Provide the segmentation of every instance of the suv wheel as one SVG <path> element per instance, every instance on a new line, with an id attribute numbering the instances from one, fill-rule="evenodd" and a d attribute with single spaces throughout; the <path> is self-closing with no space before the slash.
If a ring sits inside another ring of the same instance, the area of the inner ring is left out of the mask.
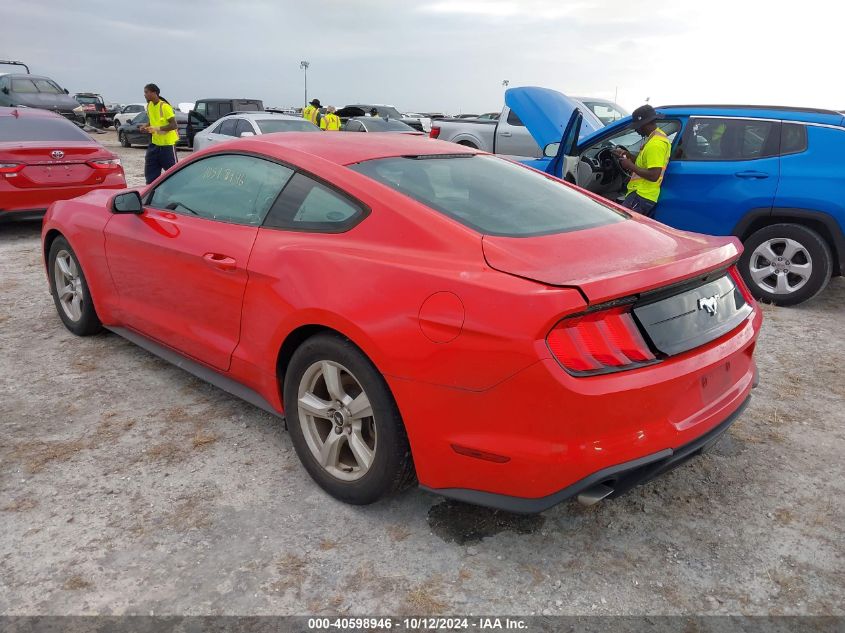
<path id="1" fill-rule="evenodd" d="M 68 330 L 79 336 L 86 336 L 100 332 L 102 327 L 94 307 L 84 274 L 75 253 L 64 237 L 58 237 L 52 242 L 48 257 L 48 270 L 50 277 L 50 288 L 58 314 Z"/>
<path id="2" fill-rule="evenodd" d="M 791 306 L 810 299 L 822 291 L 829 281 L 832 271 L 832 257 L 830 247 L 817 232 L 802 225 L 783 223 L 765 227 L 757 231 L 745 240 L 745 249 L 739 261 L 739 268 L 753 295 L 761 301 L 783 306 Z"/>
<path id="3" fill-rule="evenodd" d="M 285 376 L 284 393 L 285 412 L 292 441 L 300 460 L 313 479 L 332 496 L 345 502 L 359 505 L 372 503 L 389 494 L 401 491 L 416 480 L 408 439 L 397 407 L 383 377 L 364 354 L 348 340 L 333 334 L 318 334 L 305 341 L 294 353 Z"/>

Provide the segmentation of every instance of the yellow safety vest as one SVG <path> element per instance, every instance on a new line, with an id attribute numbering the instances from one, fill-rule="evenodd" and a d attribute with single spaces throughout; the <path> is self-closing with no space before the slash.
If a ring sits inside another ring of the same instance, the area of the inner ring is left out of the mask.
<path id="1" fill-rule="evenodd" d="M 321 128 L 327 131 L 339 131 L 341 127 L 341 120 L 337 115 L 332 113 L 327 113 L 322 119 L 320 123 Z"/>
<path id="2" fill-rule="evenodd" d="M 302 114 L 303 118 L 309 120 L 316 125 L 317 123 L 317 117 L 320 110 L 311 104 L 304 109 Z"/>
<path id="3" fill-rule="evenodd" d="M 153 104 L 151 101 L 147 103 L 147 112 L 150 126 L 159 128 L 168 125 L 168 119 L 176 117 L 172 108 L 168 103 L 160 99 L 158 104 Z M 175 145 L 179 140 L 179 135 L 177 130 L 172 130 L 162 133 L 152 133 L 151 140 L 152 144 L 159 146 L 166 146 Z"/>
<path id="4" fill-rule="evenodd" d="M 627 187 L 627 193 L 636 192 L 642 197 L 653 202 L 658 200 L 661 186 L 670 157 L 671 151 L 671 143 L 666 134 L 658 127 L 644 142 L 635 162 L 636 166 L 646 169 L 661 167 L 661 172 L 657 181 L 650 181 L 633 172 Z"/>

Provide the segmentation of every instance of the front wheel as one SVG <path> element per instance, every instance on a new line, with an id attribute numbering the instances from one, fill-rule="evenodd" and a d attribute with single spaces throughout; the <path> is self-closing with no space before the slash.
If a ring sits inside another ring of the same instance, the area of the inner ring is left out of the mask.
<path id="1" fill-rule="evenodd" d="M 403 490 L 416 480 L 408 439 L 397 407 L 383 377 L 365 355 L 347 339 L 331 334 L 318 334 L 305 341 L 294 353 L 285 376 L 284 395 L 285 412 L 292 441 L 300 460 L 313 479 L 332 496 L 344 502 L 359 505 L 372 503 L 385 496 Z"/>
<path id="2" fill-rule="evenodd" d="M 131 146 L 131 145 L 127 138 L 125 133 L 123 131 L 119 131 L 118 134 L 118 138 L 121 145 L 123 147 L 127 148 Z"/>
<path id="3" fill-rule="evenodd" d="M 745 240 L 745 249 L 739 261 L 739 269 L 752 293 L 758 300 L 783 306 L 795 305 L 814 297 L 823 290 L 831 277 L 833 261 L 829 244 L 815 231 L 802 225 L 785 223 L 763 227 Z"/>
<path id="4" fill-rule="evenodd" d="M 64 237 L 58 237 L 52 242 L 48 256 L 48 267 L 51 291 L 58 314 L 67 329 L 79 336 L 86 336 L 98 333 L 102 330 L 102 325 L 97 315 L 85 277 L 76 255 Z"/>

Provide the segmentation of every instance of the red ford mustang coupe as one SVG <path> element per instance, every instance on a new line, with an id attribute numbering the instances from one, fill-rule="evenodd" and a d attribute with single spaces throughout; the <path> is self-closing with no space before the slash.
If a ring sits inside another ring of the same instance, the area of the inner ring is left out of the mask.
<path id="1" fill-rule="evenodd" d="M 314 480 L 334 497 L 356 504 L 368 503 L 415 483 L 449 497 L 519 512 L 538 512 L 572 496 L 586 503 L 619 494 L 711 446 L 741 412 L 757 379 L 753 353 L 762 315 L 733 267 L 741 249 L 737 240 L 684 233 L 630 213 L 532 169 L 455 144 L 401 135 L 321 135 L 288 133 L 234 141 L 193 155 L 140 192 L 98 192 L 50 206 L 43 225 L 43 246 L 50 286 L 60 318 L 74 334 L 89 335 L 105 327 L 258 406 L 285 417 L 298 456 Z"/>
<path id="2" fill-rule="evenodd" d="M 56 113 L 40 109 L 0 107 L 0 220 L 40 218 L 53 201 L 70 199 L 96 189 L 122 189 L 126 187 L 123 170 L 118 156 L 101 145 L 71 122 Z"/>

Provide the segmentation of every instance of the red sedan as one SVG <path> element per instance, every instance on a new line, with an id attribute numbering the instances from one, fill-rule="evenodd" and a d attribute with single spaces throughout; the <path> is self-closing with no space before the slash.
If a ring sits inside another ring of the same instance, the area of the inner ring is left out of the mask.
<path id="1" fill-rule="evenodd" d="M 193 155 L 140 192 L 97 192 L 51 206 L 43 224 L 43 247 L 50 286 L 60 318 L 73 333 L 88 336 L 104 326 L 260 407 L 284 416 L 299 458 L 316 482 L 335 497 L 355 504 L 369 503 L 418 481 L 423 488 L 466 501 L 522 512 L 539 512 L 571 496 L 587 503 L 618 494 L 670 468 L 712 444 L 743 410 L 757 377 L 753 354 L 762 316 L 734 268 L 741 247 L 735 239 L 685 233 L 625 211 L 545 174 L 465 147 L 406 135 L 321 135 L 288 133 L 234 141 Z"/>
<path id="2" fill-rule="evenodd" d="M 118 156 L 98 143 L 72 123 L 56 113 L 38 109 L 0 107 L 0 222 L 14 218 L 25 219 L 41 217 L 52 202 L 73 198 L 95 189 L 121 189 L 126 187 L 123 170 Z"/>

